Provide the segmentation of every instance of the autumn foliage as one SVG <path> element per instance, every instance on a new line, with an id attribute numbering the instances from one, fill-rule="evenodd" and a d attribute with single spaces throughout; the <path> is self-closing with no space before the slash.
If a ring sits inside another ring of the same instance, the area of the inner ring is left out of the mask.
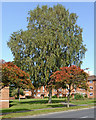
<path id="1" fill-rule="evenodd" d="M 13 64 L 13 62 L 7 62 L 3 63 L 0 63 L 0 68 L 2 79 L 0 83 L 1 83 L 0 86 L 2 86 L 2 88 L 6 86 L 13 85 L 17 88 L 24 88 L 22 89 L 27 88 L 33 88 L 33 86 L 30 79 L 29 78 L 29 74 L 25 73 L 25 71 L 22 71 L 20 68 Z"/>
<path id="2" fill-rule="evenodd" d="M 60 83 L 64 82 L 64 83 L 69 85 L 73 87 L 74 90 L 74 87 L 81 87 L 87 89 L 87 82 L 88 74 L 82 69 L 74 65 L 73 65 L 69 67 L 64 67 L 60 68 L 60 71 L 57 71 L 53 73 L 50 77 L 51 79 L 55 79 L 55 82 L 59 82 Z"/>
<path id="3" fill-rule="evenodd" d="M 68 89 L 68 97 L 67 95 L 68 101 L 68 105 L 67 105 L 69 108 L 69 103 L 70 95 L 73 89 L 78 89 L 76 88 L 80 87 L 86 90 L 88 89 L 87 78 L 88 78 L 88 74 L 82 69 L 81 69 L 78 67 L 74 65 L 73 65 L 69 67 L 63 67 L 59 69 L 61 70 L 54 72 L 50 77 L 52 82 L 53 80 L 56 86 L 60 85 L 58 86 L 60 87 L 61 86 L 62 87 L 63 86 Z"/>

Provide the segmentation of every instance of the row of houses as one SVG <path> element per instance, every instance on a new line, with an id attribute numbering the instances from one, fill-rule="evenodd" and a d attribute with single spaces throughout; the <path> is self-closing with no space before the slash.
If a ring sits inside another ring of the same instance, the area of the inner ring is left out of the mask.
<path id="1" fill-rule="evenodd" d="M 88 79 L 89 91 L 87 91 L 81 88 L 74 89 L 71 93 L 71 96 L 74 97 L 74 94 L 79 93 L 83 95 L 83 96 L 87 95 L 89 99 L 90 98 L 96 98 L 96 76 L 94 75 L 92 75 L 88 77 Z M 37 88 L 39 89 L 34 91 L 35 92 L 34 97 L 35 98 L 39 98 L 48 97 L 49 93 L 46 88 L 47 87 L 41 86 L 41 88 Z M 52 89 L 52 96 L 63 97 L 67 97 L 68 93 L 68 90 L 66 89 L 59 88 L 61 89 Z M 19 96 L 22 98 L 26 98 L 26 96 L 31 96 L 31 94 L 32 94 L 30 90 L 25 90 L 24 93 L 25 91 L 25 95 L 23 96 Z"/>
<path id="2" fill-rule="evenodd" d="M 89 99 L 90 98 L 96 98 L 96 76 L 94 75 L 92 75 L 88 77 L 88 83 L 90 90 L 91 91 L 85 91 L 85 90 L 81 88 L 77 88 L 76 90 L 74 89 L 71 93 L 72 97 L 74 97 L 74 94 L 79 93 L 85 95 L 87 95 Z M 6 88 L 1 89 L 0 94 L 0 108 L 9 108 L 9 98 L 10 100 L 9 95 L 9 87 L 4 87 Z M 37 88 L 39 89 L 35 91 L 34 98 L 39 98 L 48 97 L 49 92 L 47 90 L 43 85 L 41 88 Z M 58 97 L 66 97 L 68 95 L 68 91 L 69 90 L 65 89 L 59 88 L 61 89 L 52 89 L 52 96 L 56 95 Z M 25 94 L 24 96 L 20 96 L 21 98 L 25 98 L 31 96 L 32 94 L 30 90 L 25 90 L 25 92 L 24 90 Z"/>

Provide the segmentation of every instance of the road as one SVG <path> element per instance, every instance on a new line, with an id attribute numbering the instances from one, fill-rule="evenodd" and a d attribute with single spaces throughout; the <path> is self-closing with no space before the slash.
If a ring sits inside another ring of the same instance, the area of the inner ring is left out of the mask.
<path id="1" fill-rule="evenodd" d="M 23 117 L 26 118 L 82 118 L 80 119 L 85 118 L 94 118 L 95 112 L 96 112 L 96 108 L 89 108 L 91 109 L 86 108 L 88 109 L 78 110 L 74 110 L 59 112 L 51 113 L 43 115 L 31 116 Z M 96 117 L 96 116 L 95 115 L 95 117 Z"/>
<path id="2" fill-rule="evenodd" d="M 96 120 L 96 113 L 95 115 L 96 111 L 96 108 L 92 108 L 88 109 L 90 108 L 84 108 L 86 109 L 76 110 L 72 110 L 68 111 L 58 112 L 46 114 L 41 115 L 27 116 L 16 118 L 16 120 L 54 120 L 54 117 L 56 120 L 60 120 L 60 117 L 62 119 L 63 117 L 63 120 Z M 3 119 L 6 120 L 15 120 L 15 118 L 11 118 L 13 119 Z"/>

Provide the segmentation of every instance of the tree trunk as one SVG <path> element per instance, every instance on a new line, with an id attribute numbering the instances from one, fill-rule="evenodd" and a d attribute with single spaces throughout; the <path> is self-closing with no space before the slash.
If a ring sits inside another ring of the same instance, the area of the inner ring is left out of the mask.
<path id="1" fill-rule="evenodd" d="M 69 93 L 67 97 L 67 107 L 69 108 L 70 96 L 71 89 L 71 85 L 69 85 L 69 90 L 68 88 Z"/>
<path id="2" fill-rule="evenodd" d="M 31 92 L 31 94 L 32 92 L 31 97 L 34 98 L 34 90 L 32 88 Z"/>
<path id="3" fill-rule="evenodd" d="M 49 92 L 49 98 L 48 103 L 52 103 L 52 87 L 50 87 Z"/>
<path id="4" fill-rule="evenodd" d="M 68 94 L 67 100 L 68 98 L 67 104 L 68 109 L 69 107 L 70 95 Z"/>
<path id="5" fill-rule="evenodd" d="M 57 98 L 59 98 L 59 92 L 57 88 Z"/>
<path id="6" fill-rule="evenodd" d="M 19 99 L 20 102 L 20 88 L 18 88 L 18 94 L 17 96 Z"/>

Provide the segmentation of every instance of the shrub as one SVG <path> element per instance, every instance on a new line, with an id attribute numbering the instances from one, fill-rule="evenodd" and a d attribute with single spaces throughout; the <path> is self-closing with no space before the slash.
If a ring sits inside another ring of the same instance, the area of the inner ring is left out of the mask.
<path id="1" fill-rule="evenodd" d="M 30 96 L 26 96 L 27 99 L 33 98 Z"/>
<path id="2" fill-rule="evenodd" d="M 60 96 L 59 96 L 59 98 L 64 98 Z"/>
<path id="3" fill-rule="evenodd" d="M 67 98 L 64 96 L 62 96 L 62 98 Z"/>
<path id="4" fill-rule="evenodd" d="M 11 96 L 16 96 L 14 97 L 18 99 L 20 97 L 17 96 L 18 92 L 18 88 L 16 89 L 14 89 L 11 94 Z M 24 96 L 25 94 L 23 90 L 23 89 L 20 88 L 20 95 Z"/>
<path id="5" fill-rule="evenodd" d="M 46 98 L 50 98 L 48 97 L 43 97 Z"/>
<path id="6" fill-rule="evenodd" d="M 74 99 L 78 100 L 83 99 L 84 99 L 83 95 L 78 93 L 77 92 L 74 96 Z"/>
<path id="7" fill-rule="evenodd" d="M 52 98 L 57 98 L 57 95 L 53 95 L 55 96 L 52 96 Z"/>
<path id="8" fill-rule="evenodd" d="M 87 98 L 88 98 L 88 95 L 86 93 L 84 97 Z"/>

